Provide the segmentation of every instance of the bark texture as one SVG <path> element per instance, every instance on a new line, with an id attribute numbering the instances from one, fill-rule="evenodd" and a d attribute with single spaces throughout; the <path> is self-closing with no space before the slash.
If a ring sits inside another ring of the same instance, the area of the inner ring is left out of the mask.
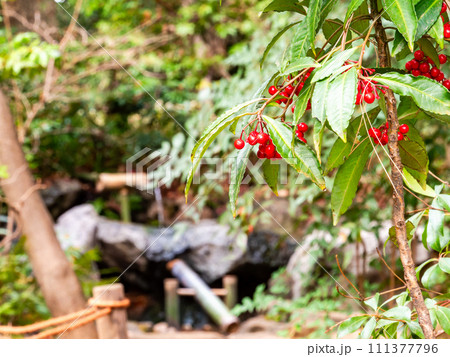
<path id="1" fill-rule="evenodd" d="M 392 219 L 395 227 L 401 261 L 404 269 L 404 274 L 405 280 L 418 316 L 418 321 L 424 333 L 424 336 L 429 339 L 435 338 L 435 335 L 429 312 L 425 304 L 423 296 L 416 276 L 415 267 L 411 249 L 408 243 L 405 219 L 405 210 L 404 195 L 402 173 L 403 169 L 398 144 L 397 136 L 399 125 L 396 101 L 394 94 L 389 88 L 384 96 L 386 101 L 387 119 L 389 126 L 388 132 L 389 140 L 388 146 L 390 158 L 391 170 L 391 177 L 393 185 L 393 196 Z M 380 67 L 390 67 L 391 65 L 389 49 L 386 34 L 380 18 L 377 19 L 379 12 L 376 0 L 371 0 L 371 14 L 372 18 L 375 22 L 375 29 L 379 60 Z"/>
<path id="2" fill-rule="evenodd" d="M 9 205 L 17 209 L 23 230 L 22 234 L 26 235 L 26 248 L 36 277 L 44 296 L 46 302 L 53 316 L 59 316 L 85 309 L 86 304 L 80 284 L 58 241 L 53 228 L 53 222 L 38 191 L 33 188 L 35 184 L 30 172 L 21 147 L 18 140 L 15 126 L 7 100 L 0 90 L 0 164 L 7 167 L 9 178 L 0 182 Z M 92 323 L 61 336 L 65 338 L 97 338 L 96 326 Z"/>

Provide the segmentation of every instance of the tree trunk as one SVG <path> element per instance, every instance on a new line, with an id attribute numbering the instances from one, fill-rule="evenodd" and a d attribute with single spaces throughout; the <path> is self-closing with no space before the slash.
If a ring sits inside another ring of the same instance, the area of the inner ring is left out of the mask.
<path id="1" fill-rule="evenodd" d="M 21 221 L 22 232 L 26 237 L 26 248 L 36 277 L 44 296 L 46 302 L 53 316 L 59 316 L 85 309 L 86 304 L 80 284 L 58 241 L 53 228 L 53 222 L 38 191 L 33 189 L 34 182 L 17 137 L 16 130 L 9 106 L 5 95 L 0 90 L 0 131 L 1 135 L 0 146 L 0 164 L 7 167 L 9 179 L 2 181 L 1 185 L 9 205 L 17 210 Z M 96 326 L 92 323 L 63 335 L 66 338 L 97 338 Z"/>
<path id="2" fill-rule="evenodd" d="M 395 96 L 391 90 L 387 88 L 385 96 L 387 114 L 389 142 L 388 146 L 390 158 L 391 170 L 391 177 L 393 185 L 393 196 L 392 219 L 395 227 L 400 256 L 404 271 L 405 280 L 418 316 L 418 321 L 427 339 L 435 338 L 435 336 L 429 312 L 424 302 L 424 300 L 416 275 L 414 262 L 412 256 L 412 252 L 408 243 L 405 219 L 405 210 L 404 195 L 402 173 L 403 167 L 401 161 L 397 136 L 399 125 L 396 102 Z M 377 0 L 371 0 L 371 14 L 372 18 L 375 22 L 375 28 L 380 67 L 391 67 L 389 49 L 386 34 L 380 18 L 376 19 L 380 13 L 377 4 Z"/>

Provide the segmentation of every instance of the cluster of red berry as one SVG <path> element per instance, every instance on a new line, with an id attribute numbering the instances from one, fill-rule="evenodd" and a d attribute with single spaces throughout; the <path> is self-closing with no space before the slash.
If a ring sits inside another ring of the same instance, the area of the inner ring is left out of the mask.
<path id="1" fill-rule="evenodd" d="M 249 144 L 253 146 L 259 143 L 259 149 L 257 153 L 257 157 L 261 159 L 267 158 L 270 159 L 280 159 L 281 155 L 277 152 L 276 148 L 273 144 L 272 140 L 270 138 L 269 134 L 262 131 L 258 133 L 255 129 L 248 136 L 246 140 Z M 245 143 L 241 138 L 235 140 L 234 145 L 236 149 L 240 150 L 244 148 Z"/>
<path id="2" fill-rule="evenodd" d="M 424 76 L 442 83 L 446 88 L 450 90 L 450 80 L 446 79 L 444 73 L 437 68 L 434 63 L 430 58 L 431 57 L 426 56 L 422 50 L 417 50 L 414 54 L 414 59 L 413 59 L 405 64 L 405 69 L 413 75 L 417 77 L 418 76 Z M 447 56 L 443 54 L 439 54 L 439 60 L 440 64 L 445 64 L 447 61 Z"/>
<path id="3" fill-rule="evenodd" d="M 387 132 L 389 125 L 386 121 L 386 124 L 378 128 L 373 128 L 369 129 L 368 133 L 371 138 L 373 138 L 374 143 L 380 145 L 385 145 L 388 143 L 389 139 Z M 405 137 L 405 133 L 406 135 L 409 131 L 409 127 L 407 124 L 403 124 L 399 126 L 398 137 L 398 141 L 402 141 Z"/>
<path id="4" fill-rule="evenodd" d="M 450 37 L 450 22 L 447 23 L 444 23 L 444 38 L 449 39 Z M 441 11 L 441 15 L 447 11 L 447 5 L 445 1 L 444 1 L 442 5 Z M 443 16 L 441 16 L 442 20 L 445 22 Z"/>
<path id="5" fill-rule="evenodd" d="M 304 135 L 308 129 L 309 128 L 307 124 L 303 122 L 297 124 L 297 128 L 295 132 L 297 138 L 306 144 L 307 142 L 307 141 L 304 137 Z"/>
<path id="6" fill-rule="evenodd" d="M 378 85 L 376 81 L 370 80 L 361 79 L 358 81 L 357 90 L 358 90 L 355 104 L 358 105 L 362 104 L 363 100 L 368 104 L 372 104 L 375 100 L 380 98 L 378 94 L 377 89 L 384 93 L 382 86 Z M 361 68 L 360 74 L 364 76 L 369 76 L 374 74 L 376 70 L 365 68 Z"/>

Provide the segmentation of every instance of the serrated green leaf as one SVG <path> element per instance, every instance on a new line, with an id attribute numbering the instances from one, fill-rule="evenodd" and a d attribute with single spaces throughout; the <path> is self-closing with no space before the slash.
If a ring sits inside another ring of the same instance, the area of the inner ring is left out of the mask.
<path id="1" fill-rule="evenodd" d="M 285 27 L 274 36 L 265 49 L 262 57 L 260 61 L 260 68 L 262 68 L 266 58 L 268 54 L 277 41 L 281 38 L 284 33 L 297 24 L 301 22 L 299 21 L 288 25 Z"/>
<path id="2" fill-rule="evenodd" d="M 427 153 L 425 148 L 416 141 L 411 141 L 404 140 L 399 143 L 399 147 L 402 164 L 408 168 L 410 168 L 424 174 L 428 174 L 428 165 L 429 161 Z"/>
<path id="3" fill-rule="evenodd" d="M 339 52 L 334 55 L 324 64 L 322 62 L 322 67 L 316 71 L 312 78 L 313 83 L 328 77 L 335 73 L 352 55 L 356 53 L 356 51 L 361 47 L 354 47 L 349 49 L 342 52 Z"/>
<path id="4" fill-rule="evenodd" d="M 308 31 L 308 36 L 311 46 L 314 51 L 315 48 L 314 42 L 315 44 L 316 31 L 318 24 L 320 20 L 320 12 L 322 5 L 322 0 L 310 0 L 308 9 L 307 14 L 305 20 Z"/>
<path id="5" fill-rule="evenodd" d="M 273 192 L 278 196 L 278 190 L 277 192 L 278 182 L 279 170 L 280 166 L 276 163 L 271 163 L 273 162 L 269 159 L 265 159 L 262 166 L 263 172 L 263 176 L 266 182 Z"/>
<path id="6" fill-rule="evenodd" d="M 426 56 L 430 57 L 431 59 L 437 67 L 440 67 L 440 64 L 438 54 L 435 48 L 431 42 L 427 39 L 426 38 L 422 38 L 417 41 L 417 43 Z"/>
<path id="7" fill-rule="evenodd" d="M 331 206 L 333 214 L 333 224 L 336 225 L 341 215 L 347 211 L 351 204 L 356 194 L 359 181 L 369 156 L 372 151 L 372 147 L 367 139 L 358 146 L 339 169 L 334 182 L 331 197 Z"/>
<path id="8" fill-rule="evenodd" d="M 346 141 L 346 131 L 355 108 L 355 103 L 357 91 L 357 83 L 358 81 L 356 69 L 354 67 L 340 75 L 330 83 L 326 106 L 326 115 L 331 128 L 345 143 Z"/>
<path id="9" fill-rule="evenodd" d="M 413 191 L 421 195 L 434 198 L 436 195 L 435 191 L 429 186 L 427 185 L 425 190 L 424 190 L 412 175 L 404 168 L 403 169 L 403 180 L 407 187 L 411 189 Z"/>
<path id="10" fill-rule="evenodd" d="M 376 326 L 376 319 L 375 317 L 371 317 L 364 327 L 362 331 L 359 336 L 362 339 L 369 339 L 371 336 Z"/>
<path id="11" fill-rule="evenodd" d="M 446 273 L 450 274 L 450 258 L 449 258 L 444 257 L 439 259 L 439 265 L 442 271 L 446 272 Z"/>
<path id="12" fill-rule="evenodd" d="M 298 58 L 304 57 L 308 49 L 308 28 L 305 23 L 305 20 L 304 20 L 297 24 L 295 32 L 292 40 L 290 46 L 289 62 L 291 63 L 295 62 Z"/>
<path id="13" fill-rule="evenodd" d="M 411 320 L 411 311 L 408 307 L 404 306 L 399 306 L 391 309 L 383 313 L 383 316 L 395 319 L 409 321 Z"/>
<path id="14" fill-rule="evenodd" d="M 444 29 L 444 24 L 440 16 L 437 20 L 436 22 L 431 28 L 428 33 L 433 39 L 437 42 L 441 49 L 444 49 L 444 35 L 443 37 Z"/>
<path id="15" fill-rule="evenodd" d="M 318 119 L 321 123 L 325 123 L 326 119 L 326 104 L 328 97 L 328 89 L 330 85 L 330 78 L 328 78 L 323 80 L 316 83 L 311 102 L 312 110 L 312 116 Z"/>
<path id="16" fill-rule="evenodd" d="M 436 316 L 439 323 L 446 334 L 450 334 L 450 308 L 444 307 L 439 306 L 436 311 Z"/>
<path id="17" fill-rule="evenodd" d="M 414 7 L 411 0 L 382 0 L 383 8 L 384 10 L 389 16 L 408 43 L 410 50 L 413 51 L 414 47 L 414 43 L 418 22 Z"/>
<path id="18" fill-rule="evenodd" d="M 370 318 L 367 316 L 356 316 L 348 319 L 341 323 L 339 326 L 337 334 L 337 338 L 341 338 L 349 334 L 354 332 L 360 328 L 364 322 L 368 320 Z"/>
<path id="19" fill-rule="evenodd" d="M 416 38 L 416 41 L 422 38 L 423 34 L 424 36 L 436 22 L 436 21 L 439 16 L 442 5 L 442 0 L 421 0 L 415 7 L 415 11 L 418 19 L 417 30 L 415 38 Z M 439 62 L 436 63 L 439 64 Z"/>
<path id="20" fill-rule="evenodd" d="M 284 124 L 279 121 L 273 119 L 266 116 L 263 116 L 265 122 L 271 138 L 278 151 L 285 161 L 290 165 L 298 172 L 303 174 L 308 177 L 323 190 L 325 187 L 325 182 L 321 171 L 319 162 L 314 152 L 305 144 L 297 142 L 291 150 L 291 130 Z"/>
<path id="21" fill-rule="evenodd" d="M 294 63 L 289 64 L 286 68 L 281 71 L 281 75 L 285 76 L 293 72 L 297 72 L 303 69 L 320 67 L 321 65 L 313 59 L 309 57 L 302 57 L 294 62 Z"/>
<path id="22" fill-rule="evenodd" d="M 333 169 L 341 165 L 347 158 L 350 153 L 353 146 L 361 141 L 368 136 L 364 123 L 362 122 L 364 119 L 362 115 L 352 120 L 347 130 L 347 142 L 343 142 L 339 137 L 335 142 L 329 154 L 325 171 L 325 174 L 329 172 Z M 373 109 L 366 113 L 367 118 L 369 122 L 373 122 L 380 112 L 380 108 L 377 107 Z M 357 135 L 359 139 L 355 142 Z"/>
<path id="23" fill-rule="evenodd" d="M 303 15 L 307 15 L 305 10 L 301 5 L 298 0 L 273 0 L 263 11 L 264 13 L 272 11 L 280 12 L 289 11 L 293 12 L 297 12 Z"/>
<path id="24" fill-rule="evenodd" d="M 445 120 L 450 123 L 450 92 L 444 87 L 435 81 L 422 76 L 418 77 L 396 73 L 389 73 L 375 76 L 376 81 L 387 86 L 396 93 L 405 96 L 411 96 L 416 104 L 423 110 L 442 116 L 442 120 Z"/>
<path id="25" fill-rule="evenodd" d="M 232 163 L 230 177 L 229 195 L 231 210 L 234 217 L 236 217 L 236 203 L 240 190 L 241 183 L 243 179 L 247 166 L 249 156 L 252 149 L 252 145 L 246 144 L 242 150 L 240 150 L 238 154 Z"/>

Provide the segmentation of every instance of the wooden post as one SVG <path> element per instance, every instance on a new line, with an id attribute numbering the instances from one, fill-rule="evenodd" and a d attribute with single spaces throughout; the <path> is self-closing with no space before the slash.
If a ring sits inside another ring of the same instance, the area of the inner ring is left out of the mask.
<path id="1" fill-rule="evenodd" d="M 100 339 L 128 339 L 127 328 L 127 313 L 125 308 L 113 308 L 111 313 L 108 315 L 100 318 L 96 320 L 97 331 Z M 122 301 L 125 297 L 123 284 L 114 284 L 112 285 L 97 286 L 93 288 L 93 298 L 99 301 Z"/>
<path id="2" fill-rule="evenodd" d="M 227 275 L 223 277 L 223 287 L 226 291 L 225 299 L 225 303 L 228 308 L 231 309 L 236 305 L 237 301 L 237 290 L 238 288 L 237 284 L 238 280 L 237 281 L 237 276 L 231 275 Z"/>
<path id="3" fill-rule="evenodd" d="M 169 325 L 174 327 L 178 329 L 180 326 L 180 318 L 179 297 L 177 292 L 179 284 L 177 279 L 164 279 L 165 303 L 165 310 L 166 320 L 169 324 Z"/>

